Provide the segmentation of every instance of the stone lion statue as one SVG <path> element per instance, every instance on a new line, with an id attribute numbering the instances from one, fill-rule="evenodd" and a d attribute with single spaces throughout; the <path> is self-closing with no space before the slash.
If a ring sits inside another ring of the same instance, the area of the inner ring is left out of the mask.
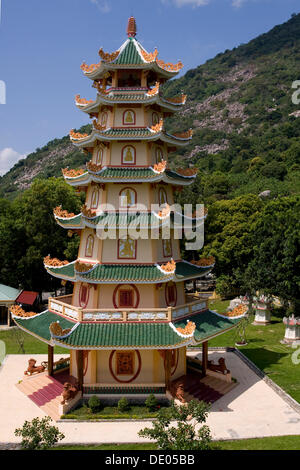
<path id="1" fill-rule="evenodd" d="M 45 371 L 45 367 L 44 365 L 36 366 L 36 362 L 37 362 L 35 359 L 31 358 L 28 362 L 28 367 L 26 371 L 24 371 L 24 375 L 31 375 L 34 373 L 40 373 Z"/>
<path id="2" fill-rule="evenodd" d="M 63 398 L 62 402 L 60 403 L 63 405 L 70 401 L 70 400 L 74 398 L 78 391 L 78 387 L 75 385 L 70 384 L 72 383 L 66 382 L 65 382 L 63 386 L 62 398 Z"/>

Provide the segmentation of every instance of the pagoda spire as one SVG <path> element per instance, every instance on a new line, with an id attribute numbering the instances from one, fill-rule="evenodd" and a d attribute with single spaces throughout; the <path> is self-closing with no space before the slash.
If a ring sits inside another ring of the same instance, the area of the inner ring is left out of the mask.
<path id="1" fill-rule="evenodd" d="M 130 37 L 135 37 L 137 32 L 136 20 L 135 19 L 132 15 L 128 20 L 127 31 L 127 36 Z"/>

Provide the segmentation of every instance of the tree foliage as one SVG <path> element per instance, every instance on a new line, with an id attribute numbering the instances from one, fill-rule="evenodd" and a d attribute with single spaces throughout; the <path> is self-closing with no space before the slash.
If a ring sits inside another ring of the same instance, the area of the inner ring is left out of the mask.
<path id="1" fill-rule="evenodd" d="M 18 437 L 22 437 L 21 446 L 23 450 L 44 450 L 52 448 L 56 443 L 65 438 L 64 434 L 60 432 L 58 428 L 50 425 L 51 419 L 49 416 L 42 418 L 35 418 L 30 422 L 26 421 L 22 427 L 15 430 L 15 435 Z"/>
<path id="2" fill-rule="evenodd" d="M 172 402 L 171 407 L 160 410 L 157 420 L 152 423 L 152 428 L 146 428 L 137 433 L 142 437 L 148 437 L 156 442 L 158 449 L 163 450 L 207 450 L 211 441 L 211 436 L 209 427 L 203 424 L 207 419 L 209 407 L 206 403 L 193 400 L 187 404 L 179 406 Z M 170 424 L 175 421 L 176 427 Z"/>

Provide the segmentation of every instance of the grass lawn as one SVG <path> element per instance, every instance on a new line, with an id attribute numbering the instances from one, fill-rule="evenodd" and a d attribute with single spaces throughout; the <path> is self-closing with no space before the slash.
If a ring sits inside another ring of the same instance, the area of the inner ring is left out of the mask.
<path id="1" fill-rule="evenodd" d="M 24 346 L 25 354 L 47 354 L 48 350 L 48 345 L 41 341 L 26 333 L 19 329 L 11 328 L 12 329 L 0 331 L 0 340 L 4 341 L 6 348 L 6 354 L 22 354 L 16 337 L 16 333 L 22 337 L 24 341 Z M 70 350 L 57 346 L 54 350 L 54 354 L 68 354 Z"/>
<path id="2" fill-rule="evenodd" d="M 291 357 L 294 351 L 291 347 L 280 343 L 284 336 L 285 327 L 282 321 L 282 316 L 275 312 L 271 319 L 272 321 L 270 325 L 262 326 L 255 326 L 251 324 L 247 327 L 246 333 L 248 344 L 238 349 L 244 354 L 262 370 L 269 377 L 295 399 L 300 403 L 300 394 L 299 365 L 293 364 Z M 209 347 L 225 346 L 234 347 L 237 339 L 236 330 L 234 329 L 209 341 Z M 229 303 L 228 301 L 210 301 L 210 308 L 220 313 L 224 312 Z"/>
<path id="3" fill-rule="evenodd" d="M 157 412 L 149 412 L 146 406 L 140 405 L 131 405 L 129 410 L 124 412 L 120 412 L 117 406 L 105 406 L 99 411 L 93 414 L 86 404 L 77 408 L 70 413 L 62 417 L 65 419 L 90 420 L 103 419 L 134 419 L 149 418 L 153 418 L 157 417 Z M 167 405 L 160 405 L 160 409 L 161 408 Z"/>
<path id="4" fill-rule="evenodd" d="M 270 437 L 255 439 L 236 440 L 228 441 L 218 441 L 211 443 L 212 450 L 300 450 L 300 436 L 281 436 L 279 437 Z M 147 450 L 156 450 L 156 447 L 154 443 L 145 443 L 143 444 L 105 444 L 97 446 L 57 446 L 54 450 L 119 450 L 126 450 L 140 451 Z"/>

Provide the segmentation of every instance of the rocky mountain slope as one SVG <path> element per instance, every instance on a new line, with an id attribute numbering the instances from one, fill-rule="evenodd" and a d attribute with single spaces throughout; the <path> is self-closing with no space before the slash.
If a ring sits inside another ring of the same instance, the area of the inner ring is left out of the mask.
<path id="1" fill-rule="evenodd" d="M 194 137 L 192 143 L 172 156 L 172 164 L 199 166 L 199 182 L 204 189 L 208 176 L 215 178 L 222 176 L 225 181 L 225 186 L 222 190 L 222 197 L 230 197 L 250 192 L 256 193 L 269 189 L 276 193 L 290 194 L 300 191 L 300 130 L 299 109 L 292 101 L 292 83 L 299 79 L 300 41 L 300 15 L 293 15 L 290 20 L 253 40 L 230 51 L 228 50 L 194 69 L 190 70 L 182 77 L 166 84 L 164 90 L 165 96 L 173 96 L 183 91 L 188 94 L 188 101 L 181 114 L 168 119 L 166 124 L 169 131 L 181 131 L 185 128 L 194 128 Z M 89 157 L 80 152 L 70 144 L 68 137 L 56 139 L 19 162 L 5 175 L 0 179 L 0 195 L 12 197 L 19 191 L 27 188 L 35 177 L 61 176 L 61 168 L 66 166 L 75 167 L 83 166 Z M 205 199 L 212 194 L 203 192 L 199 194 Z M 89 126 L 84 126 L 80 131 L 89 131 Z"/>

